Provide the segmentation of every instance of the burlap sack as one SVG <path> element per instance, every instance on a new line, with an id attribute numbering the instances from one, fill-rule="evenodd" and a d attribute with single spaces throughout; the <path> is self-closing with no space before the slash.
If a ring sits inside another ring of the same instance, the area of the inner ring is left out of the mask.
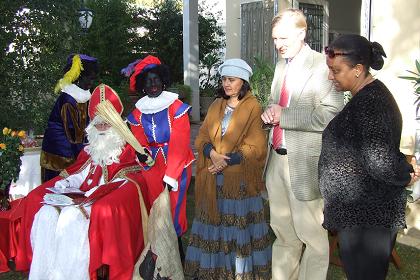
<path id="1" fill-rule="evenodd" d="M 163 279 L 182 280 L 184 279 L 184 275 L 179 253 L 177 237 L 173 224 L 171 213 L 169 194 L 168 190 L 165 187 L 165 189 L 154 202 L 150 211 L 150 215 L 148 220 L 147 237 L 147 242 L 141 255 L 135 266 L 133 274 L 133 280 L 141 280 Z"/>

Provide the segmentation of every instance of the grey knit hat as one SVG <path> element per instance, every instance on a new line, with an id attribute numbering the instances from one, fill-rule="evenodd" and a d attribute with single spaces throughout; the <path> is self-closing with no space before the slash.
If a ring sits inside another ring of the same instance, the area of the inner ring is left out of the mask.
<path id="1" fill-rule="evenodd" d="M 242 59 L 234 58 L 235 59 L 230 59 L 226 60 L 223 64 L 219 66 L 218 70 L 221 76 L 230 76 L 240 78 L 248 82 L 249 82 L 249 79 L 252 74 L 252 70 L 250 66 L 243 60 Z"/>

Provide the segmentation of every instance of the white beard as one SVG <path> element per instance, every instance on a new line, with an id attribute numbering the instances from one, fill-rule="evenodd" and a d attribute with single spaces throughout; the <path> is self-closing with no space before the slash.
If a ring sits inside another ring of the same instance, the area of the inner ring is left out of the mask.
<path id="1" fill-rule="evenodd" d="M 89 145 L 85 148 L 86 152 L 90 155 L 94 164 L 102 166 L 110 165 L 113 163 L 119 163 L 119 157 L 126 143 L 124 139 L 117 133 L 113 127 L 112 127 L 105 131 L 98 131 L 94 125 L 101 121 L 96 116 L 93 121 L 90 123 L 86 129 Z"/>

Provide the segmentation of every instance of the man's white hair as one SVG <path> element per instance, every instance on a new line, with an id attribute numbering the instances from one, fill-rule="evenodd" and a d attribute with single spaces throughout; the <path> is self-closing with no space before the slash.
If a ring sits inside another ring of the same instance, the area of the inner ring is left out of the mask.
<path id="1" fill-rule="evenodd" d="M 89 144 L 84 150 L 91 156 L 93 163 L 102 166 L 109 165 L 113 163 L 119 163 L 119 157 L 126 143 L 126 142 L 116 131 L 112 126 L 105 131 L 98 131 L 94 125 L 105 122 L 100 116 L 95 116 L 95 118 L 91 121 L 86 129 Z"/>

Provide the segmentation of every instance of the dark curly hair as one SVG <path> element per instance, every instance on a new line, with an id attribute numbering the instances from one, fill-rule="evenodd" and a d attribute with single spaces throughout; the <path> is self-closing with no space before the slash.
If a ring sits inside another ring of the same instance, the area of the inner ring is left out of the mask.
<path id="1" fill-rule="evenodd" d="M 345 34 L 336 38 L 328 47 L 328 49 L 339 52 L 348 53 L 342 57 L 345 59 L 353 66 L 360 64 L 365 68 L 366 76 L 369 72 L 369 68 L 379 70 L 383 67 L 384 63 L 383 57 L 386 57 L 383 47 L 377 42 L 371 42 L 364 37 L 359 35 L 353 34 Z"/>
<path id="2" fill-rule="evenodd" d="M 251 88 L 250 83 L 242 79 L 243 83 L 243 84 L 239 92 L 238 99 L 239 100 L 243 99 L 245 95 L 246 95 L 248 91 L 251 91 Z M 229 97 L 225 92 L 222 84 L 221 83 L 219 87 L 216 91 L 216 96 L 219 98 L 229 99 Z"/>
<path id="3" fill-rule="evenodd" d="M 141 73 L 136 76 L 136 85 L 135 83 L 136 92 L 140 94 L 143 94 L 143 90 L 145 86 L 146 82 L 146 78 L 148 73 L 153 73 L 159 76 L 162 82 L 163 86 L 163 90 L 164 90 L 171 86 L 171 82 L 169 68 L 167 65 L 160 64 L 153 67 L 152 68 L 143 70 Z"/>

